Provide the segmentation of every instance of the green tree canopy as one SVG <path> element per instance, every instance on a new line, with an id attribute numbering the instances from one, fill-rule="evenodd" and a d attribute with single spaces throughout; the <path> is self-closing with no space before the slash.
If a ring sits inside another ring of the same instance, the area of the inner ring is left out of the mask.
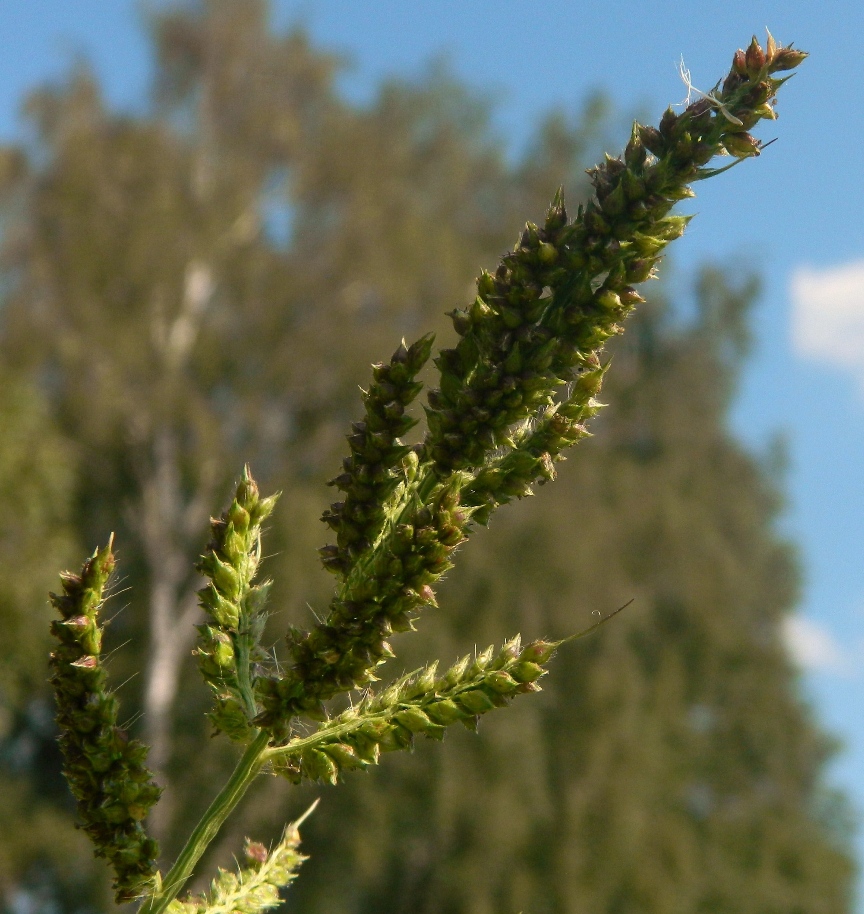
<path id="1" fill-rule="evenodd" d="M 267 571 L 281 584 L 272 605 L 284 611 L 272 637 L 326 603 L 329 582 L 314 559 L 326 495 L 369 363 L 431 326 L 449 337 L 442 313 L 471 299 L 471 279 L 511 245 L 526 217 L 538 218 L 559 184 L 575 205 L 608 122 L 596 98 L 575 118 L 550 116 L 526 155 L 515 162 L 494 138 L 486 104 L 444 72 L 425 83 L 387 82 L 365 108 L 348 104 L 336 87 L 339 61 L 311 46 L 303 31 L 274 35 L 262 0 L 204 0 L 173 6 L 150 21 L 157 75 L 150 109 L 135 115 L 108 111 L 92 74 L 80 69 L 63 85 L 35 93 L 27 106 L 37 132 L 34 148 L 5 151 L 1 350 L 10 378 L 44 402 L 43 412 L 18 409 L 46 454 L 27 509 L 46 514 L 28 527 L 27 592 L 0 604 L 13 630 L 21 632 L 55 562 L 48 532 L 62 529 L 67 509 L 74 537 L 92 545 L 116 530 L 128 606 L 112 624 L 116 681 L 144 668 L 122 691 L 126 708 L 153 749 L 150 761 L 170 786 L 155 828 L 172 854 L 175 824 L 200 812 L 231 757 L 231 747 L 199 748 L 207 699 L 191 659 L 199 579 L 189 571 L 206 540 L 207 521 L 247 459 L 266 488 L 285 490 L 273 522 Z M 488 723 L 485 742 L 452 739 L 437 756 L 421 751 L 329 795 L 307 829 L 312 859 L 290 902 L 295 910 L 459 912 L 848 912 L 851 868 L 846 841 L 822 814 L 827 743 L 798 696 L 795 677 L 779 641 L 779 624 L 795 603 L 798 572 L 792 549 L 776 530 L 779 480 L 730 436 L 725 419 L 743 352 L 752 288 L 715 269 L 701 274 L 695 319 L 683 323 L 660 297 L 642 312 L 618 351 L 604 398 L 613 403 L 594 440 L 577 448 L 553 494 L 516 507 L 468 545 L 415 660 L 450 652 L 474 637 L 482 648 L 503 630 L 563 637 L 631 598 L 634 606 L 599 635 L 566 649 L 544 701 Z M 275 781 L 252 799 L 240 828 L 259 836 L 262 821 L 275 831 L 290 814 L 284 785 Z M 72 912 L 87 893 L 68 871 L 57 869 L 57 906 Z M 15 460 L 15 437 L 0 441 L 0 494 L 7 491 L 3 467 Z M 9 703 L 20 714 L 25 695 L 12 672 Z M 18 548 L 21 534 L 1 533 L 0 556 Z M 56 830 L 71 836 L 71 816 L 57 808 Z M 29 653 L 13 670 L 45 668 Z M 63 439 L 75 463 L 52 457 Z M 17 481 L 3 505 L 22 500 Z"/>
<path id="2" fill-rule="evenodd" d="M 69 826 L 71 810 L 68 793 L 57 778 L 59 760 L 53 723 L 53 700 L 47 685 L 45 658 L 51 646 L 47 632 L 52 615 L 44 597 L 56 581 L 50 565 L 61 567 L 75 558 L 78 548 L 72 517 L 77 465 L 76 444 L 61 434 L 51 416 L 44 395 L 31 383 L 0 367 L 0 513 L 5 518 L 0 534 L 0 626 L 4 634 L 0 651 L 0 903 L 11 904 L 16 897 L 50 900 L 58 880 L 74 893 L 86 896 L 99 889 L 102 874 L 90 866 L 80 867 L 76 861 L 89 855 L 88 843 Z M 66 825 L 58 833 L 58 819 Z"/>

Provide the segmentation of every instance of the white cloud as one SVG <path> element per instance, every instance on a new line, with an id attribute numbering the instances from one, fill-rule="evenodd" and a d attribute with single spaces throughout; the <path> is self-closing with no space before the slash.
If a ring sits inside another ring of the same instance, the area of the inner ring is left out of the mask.
<path id="1" fill-rule="evenodd" d="M 851 676 L 856 666 L 853 658 L 837 640 L 830 631 L 812 620 L 800 615 L 791 615 L 783 621 L 782 636 L 786 647 L 793 660 L 803 669 L 809 672 L 829 673 L 844 676 Z"/>
<path id="2" fill-rule="evenodd" d="M 791 282 L 791 294 L 793 306 L 792 327 L 792 343 L 797 354 L 803 357 L 822 359 L 855 375 L 864 391 L 864 259 L 836 267 L 822 269 L 800 268 L 794 272 Z"/>

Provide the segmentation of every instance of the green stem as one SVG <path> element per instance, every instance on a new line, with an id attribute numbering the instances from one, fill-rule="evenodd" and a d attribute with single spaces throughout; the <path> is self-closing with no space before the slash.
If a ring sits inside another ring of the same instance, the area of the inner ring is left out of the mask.
<path id="1" fill-rule="evenodd" d="M 379 711 L 359 717 L 328 729 L 319 731 L 304 737 L 297 737 L 285 745 L 272 747 L 265 750 L 263 762 L 267 762 L 282 756 L 299 754 L 303 749 L 316 746 L 322 743 L 330 742 L 367 724 L 386 720 L 393 716 L 398 709 L 398 703 L 392 707 L 386 707 Z M 421 708 L 421 702 L 416 701 L 411 703 Z"/>
<path id="2" fill-rule="evenodd" d="M 247 630 L 249 623 L 244 614 L 242 621 L 241 630 L 235 641 L 235 645 L 237 652 L 237 677 L 239 689 L 245 706 L 247 716 L 250 721 L 257 715 L 258 711 L 255 700 L 250 668 L 250 658 L 251 648 L 254 644 L 254 640 Z"/>
<path id="3" fill-rule="evenodd" d="M 190 836 L 175 863 L 164 879 L 161 889 L 142 904 L 138 914 L 162 914 L 183 888 L 204 852 L 215 837 L 226 819 L 238 804 L 264 764 L 269 734 L 263 730 L 248 747 L 228 781 L 207 810 Z"/>

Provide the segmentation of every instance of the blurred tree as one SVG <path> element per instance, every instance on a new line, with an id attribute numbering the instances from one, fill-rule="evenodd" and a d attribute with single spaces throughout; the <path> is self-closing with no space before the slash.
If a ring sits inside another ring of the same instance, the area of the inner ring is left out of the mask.
<path id="1" fill-rule="evenodd" d="M 39 364 L 50 377 L 51 393 L 61 423 L 80 445 L 82 525 L 88 540 L 99 539 L 113 526 L 128 548 L 133 610 L 117 627 L 140 648 L 127 658 L 147 666 L 141 687 L 143 723 L 154 769 L 164 774 L 171 760 L 171 723 L 183 667 L 193 644 L 198 580 L 191 565 L 204 539 L 209 512 L 236 470 L 239 450 L 254 456 L 256 445 L 280 435 L 288 412 L 274 380 L 289 380 L 296 366 L 283 359 L 284 371 L 275 371 L 280 326 L 293 323 L 293 305 L 279 290 L 292 284 L 289 260 L 266 241 L 262 229 L 263 206 L 276 174 L 293 160 L 297 143 L 308 149 L 319 96 L 326 101 L 332 63 L 312 53 L 301 36 L 269 39 L 262 5 L 222 3 L 191 32 L 179 16 L 155 22 L 161 67 L 158 112 L 145 119 L 115 117 L 106 112 L 92 77 L 80 71 L 67 86 L 35 94 L 28 107 L 38 130 L 39 165 L 21 180 L 28 184 L 20 228 L 11 230 L 5 253 L 13 281 L 6 307 L 6 342 L 14 360 Z M 155 830 L 167 832 L 172 804 L 167 802 Z M 253 79 L 243 79 L 250 56 L 256 61 Z"/>
<path id="2" fill-rule="evenodd" d="M 57 820 L 70 819 L 74 806 L 59 772 L 59 754 L 53 722 L 53 698 L 47 686 L 46 657 L 51 648 L 48 626 L 53 615 L 45 600 L 48 589 L 56 586 L 56 568 L 62 567 L 79 553 L 72 519 L 77 457 L 75 444 L 58 432 L 44 398 L 32 384 L 0 368 L 0 515 L 5 519 L 0 529 L 0 629 L 4 633 L 0 650 L 0 910 L 28 910 L 57 903 L 58 882 L 80 899 L 107 899 L 101 867 L 91 862 L 87 840 L 69 827 L 57 830 Z M 70 905 L 68 910 L 84 910 L 80 905 Z"/>
<path id="3" fill-rule="evenodd" d="M 820 779 L 831 748 L 797 697 L 795 676 L 779 638 L 780 623 L 797 598 L 798 572 L 793 549 L 773 529 L 781 502 L 776 471 L 745 453 L 726 430 L 726 414 L 747 340 L 747 316 L 755 284 L 730 285 L 723 271 L 708 268 L 699 275 L 696 319 L 683 325 L 659 299 L 641 310 L 616 348 L 603 399 L 610 400 L 593 440 L 579 447 L 555 484 L 555 493 L 496 516 L 493 531 L 473 538 L 449 583 L 427 652 L 454 653 L 472 640 L 482 648 L 500 627 L 559 636 L 632 599 L 633 606 L 588 640 L 561 651 L 541 705 L 513 709 L 506 721 L 490 722 L 480 741 L 464 733 L 440 753 L 420 745 L 415 759 L 399 759 L 388 777 L 360 779 L 325 798 L 341 825 L 337 831 L 320 819 L 307 829 L 308 870 L 292 892 L 290 910 L 452 912 L 714 912 L 849 911 L 851 903 L 847 821 Z"/>
<path id="4" fill-rule="evenodd" d="M 190 569 L 206 538 L 206 524 L 245 459 L 265 486 L 285 489 L 268 545 L 276 551 L 267 569 L 276 579 L 274 637 L 324 602 L 330 583 L 313 562 L 325 479 L 334 474 L 369 359 L 387 357 L 401 337 L 444 326 L 440 312 L 471 297 L 471 279 L 509 246 L 526 215 L 537 219 L 559 183 L 574 202 L 606 124 L 602 100 L 590 100 L 579 119 L 551 116 L 522 160 L 510 162 L 490 129 L 487 106 L 441 70 L 421 84 L 386 83 L 367 108 L 347 105 L 334 84 L 340 62 L 310 47 L 302 32 L 273 35 L 264 0 L 200 0 L 164 10 L 150 20 L 157 68 L 153 105 L 145 114 L 120 116 L 106 110 L 93 76 L 81 69 L 65 85 L 35 93 L 27 107 L 37 129 L 34 148 L 5 156 L 3 358 L 16 375 L 37 377 L 62 433 L 75 443 L 76 534 L 91 545 L 116 529 L 130 605 L 113 626 L 117 680 L 145 671 L 123 691 L 152 749 L 151 762 L 172 784 L 155 825 L 170 855 L 184 830 L 171 827 L 201 811 L 233 751 L 219 743 L 201 753 L 201 713 L 209 698 L 190 669 L 197 579 Z M 773 525 L 779 504 L 773 479 L 725 431 L 725 416 L 744 340 L 749 289 L 728 286 L 716 271 L 703 278 L 696 322 L 681 327 L 660 304 L 644 310 L 619 349 L 606 396 L 617 405 L 566 471 L 554 498 L 515 508 L 467 548 L 439 616 L 422 625 L 445 656 L 472 638 L 483 644 L 516 626 L 527 635 L 568 634 L 601 611 L 636 597 L 626 619 L 562 656 L 545 703 L 491 723 L 483 747 L 466 738 L 353 782 L 328 799 L 309 829 L 314 859 L 293 891 L 296 909 L 454 911 L 847 911 L 850 877 L 847 848 L 816 815 L 826 744 L 799 701 L 778 637 L 778 622 L 795 600 L 795 564 Z M 285 821 L 286 786 L 275 782 L 251 801 L 243 828 L 256 832 Z M 218 855 L 238 846 L 233 832 Z"/>

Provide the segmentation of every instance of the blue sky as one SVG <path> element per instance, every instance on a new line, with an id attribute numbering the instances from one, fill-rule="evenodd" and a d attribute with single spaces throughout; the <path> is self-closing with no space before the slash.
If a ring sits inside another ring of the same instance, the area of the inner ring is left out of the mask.
<path id="1" fill-rule="evenodd" d="M 763 156 L 697 188 L 696 219 L 674 252 L 673 279 L 707 258 L 759 268 L 764 278 L 764 295 L 755 319 L 758 340 L 733 417 L 735 429 L 753 448 L 763 450 L 778 432 L 786 436 L 791 460 L 788 479 L 789 509 L 783 525 L 802 547 L 807 582 L 800 612 L 788 629 L 790 646 L 806 671 L 805 688 L 826 724 L 846 742 L 846 751 L 834 766 L 834 776 L 864 808 L 864 564 L 861 559 L 864 525 L 864 193 L 864 104 L 860 91 L 860 37 L 864 32 L 864 3 L 842 0 L 826 5 L 793 0 L 599 3 L 508 0 L 377 0 L 374 4 L 345 0 L 276 0 L 274 18 L 279 25 L 302 21 L 319 44 L 347 53 L 352 62 L 342 86 L 355 100 L 370 98 L 379 79 L 390 74 L 421 75 L 431 58 L 445 55 L 455 73 L 496 100 L 496 126 L 514 150 L 527 141 L 540 113 L 554 106 L 576 110 L 588 89 L 603 87 L 622 109 L 644 111 L 655 120 L 668 102 L 680 102 L 686 94 L 676 71 L 682 54 L 696 86 L 707 90 L 728 68 L 731 52 L 768 26 L 783 43 L 793 41 L 812 55 L 782 94 L 774 132 L 780 139 Z M 80 57 L 91 59 L 113 104 L 129 109 L 143 106 L 150 72 L 135 0 L 0 0 L 0 142 L 22 136 L 17 113 L 23 93 L 35 84 L 62 75 Z"/>

